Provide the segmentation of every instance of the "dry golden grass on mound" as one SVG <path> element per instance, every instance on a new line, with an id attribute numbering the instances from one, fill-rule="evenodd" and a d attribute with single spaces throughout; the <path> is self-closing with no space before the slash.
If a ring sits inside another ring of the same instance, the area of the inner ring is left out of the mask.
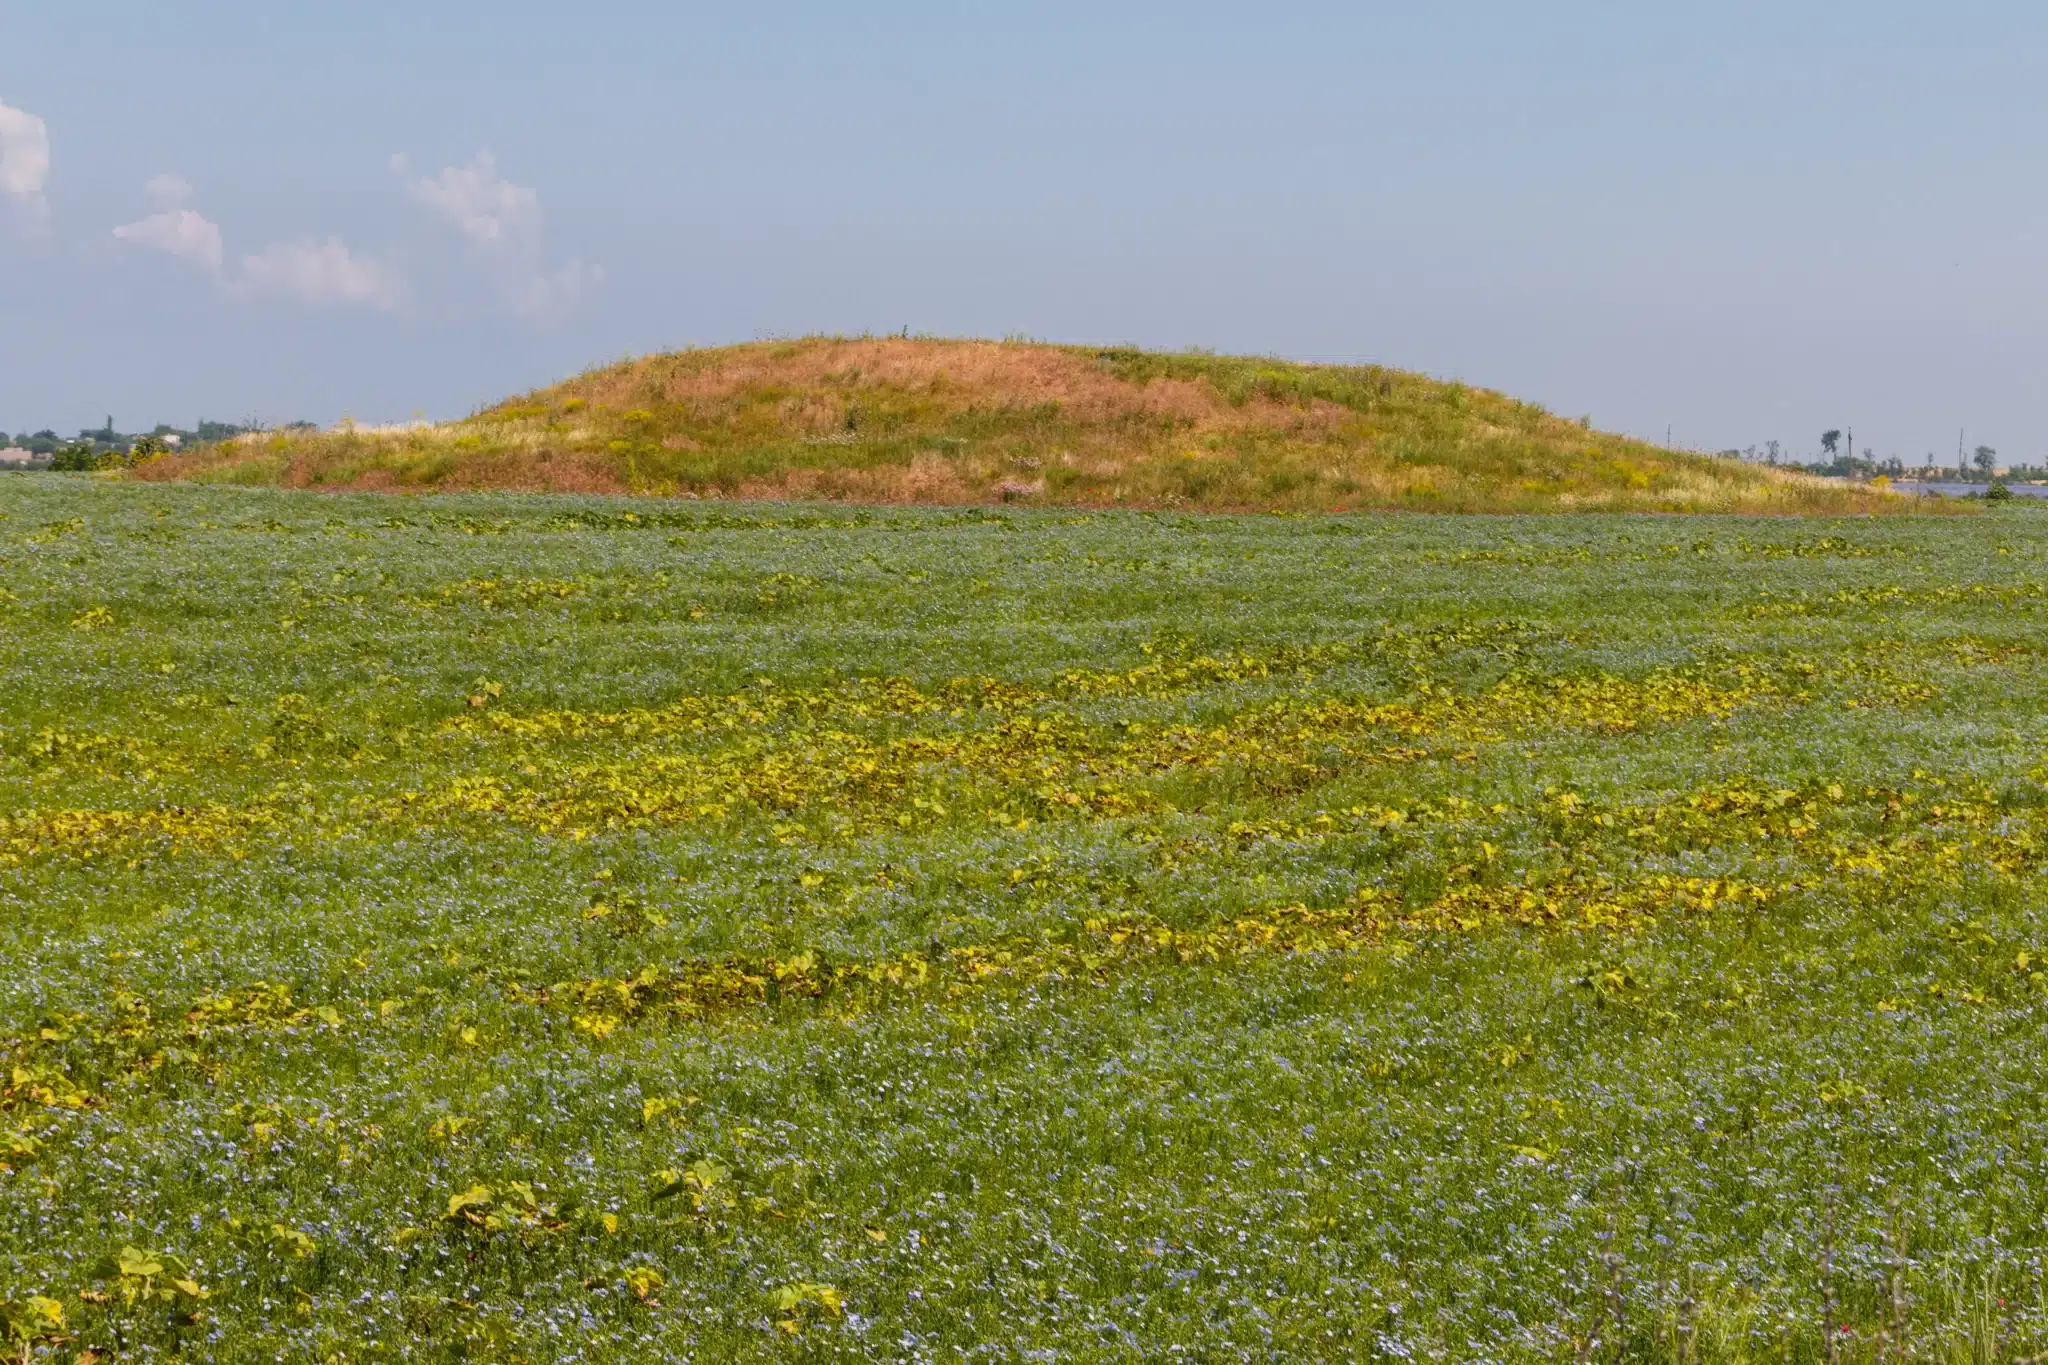
<path id="1" fill-rule="evenodd" d="M 615 364 L 501 404 L 460 422 L 418 427 L 256 435 L 157 462 L 134 476 L 313 488 L 412 491 L 486 489 L 939 504 L 1006 502 L 1301 511 L 1378 508 L 1482 512 L 1588 510 L 1837 514 L 1909 511 L 1916 503 L 1882 491 L 1657 447 L 1603 432 L 1496 393 L 1376 366 L 1312 366 L 1268 359 L 970 340 L 809 338 L 667 354 Z"/>

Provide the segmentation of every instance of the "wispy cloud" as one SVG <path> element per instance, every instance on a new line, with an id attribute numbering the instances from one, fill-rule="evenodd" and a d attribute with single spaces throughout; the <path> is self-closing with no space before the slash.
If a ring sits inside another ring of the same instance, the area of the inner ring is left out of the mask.
<path id="1" fill-rule="evenodd" d="M 278 242 L 231 262 L 223 226 L 194 206 L 194 187 L 182 176 L 164 172 L 143 186 L 149 213 L 111 229 L 111 237 L 123 247 L 172 258 L 202 270 L 227 294 L 244 299 L 279 299 L 310 306 L 406 312 L 416 303 L 406 277 L 388 258 L 358 252 L 336 235 L 311 235 Z M 602 271 L 579 260 L 549 261 L 544 245 L 544 220 L 538 191 L 505 179 L 487 151 L 466 165 L 446 167 L 435 175 L 413 175 L 403 156 L 392 158 L 392 170 L 404 180 L 411 199 L 454 230 L 500 304 L 516 316 L 539 319 L 566 315 L 604 280 Z M 42 119 L 0 102 L 0 210 L 24 211 L 38 230 L 48 221 L 45 189 L 51 164 L 49 135 Z"/>
<path id="2" fill-rule="evenodd" d="M 153 177 L 145 184 L 144 191 L 146 197 L 153 206 L 167 208 L 183 205 L 193 197 L 194 191 L 190 183 L 181 176 L 173 173 L 164 173 Z"/>
<path id="3" fill-rule="evenodd" d="M 590 293 L 604 282 L 603 269 L 574 259 L 552 273 L 525 273 L 508 279 L 501 285 L 507 305 L 518 315 L 535 318 L 558 317 L 571 311 Z"/>
<path id="4" fill-rule="evenodd" d="M 165 173 L 148 180 L 143 192 L 157 211 L 111 230 L 113 237 L 124 245 L 160 253 L 197 265 L 215 278 L 226 292 L 245 299 L 280 299 L 318 307 L 350 307 L 395 312 L 407 305 L 407 289 L 398 271 L 382 260 L 355 252 L 338 237 L 307 237 L 276 243 L 241 260 L 234 272 L 228 272 L 222 227 L 188 205 L 194 188 L 179 175 Z"/>
<path id="5" fill-rule="evenodd" d="M 402 280 L 393 268 L 378 260 L 353 253 L 339 238 L 308 238 L 276 244 L 243 260 L 236 291 L 249 295 L 281 297 L 316 306 L 360 307 L 395 312 L 403 308 L 407 294 Z"/>
<path id="6" fill-rule="evenodd" d="M 224 254 L 222 234 L 219 226 L 193 210 L 181 208 L 163 211 L 113 229 L 113 236 L 125 243 L 158 251 L 200 265 L 215 274 L 222 269 Z"/>
<path id="7" fill-rule="evenodd" d="M 480 152 L 468 166 L 446 167 L 435 176 L 413 176 L 404 155 L 393 156 L 392 171 L 406 179 L 412 199 L 455 228 L 485 271 L 506 307 L 525 317 L 557 316 L 570 310 L 604 279 L 602 270 L 575 260 L 551 269 L 545 259 L 542 212 L 537 190 L 510 182 L 499 173 L 492 154 Z"/>
<path id="8" fill-rule="evenodd" d="M 529 251 L 538 248 L 542 220 L 537 190 L 507 182 L 497 172 L 493 155 L 481 152 L 468 167 L 448 167 L 435 177 L 409 178 L 409 187 L 414 199 L 443 216 L 475 244 L 488 249 Z M 409 170 L 404 156 L 394 157 L 393 170 L 403 175 Z"/>
<path id="9" fill-rule="evenodd" d="M 51 165 L 51 146 L 46 123 L 40 117 L 0 102 L 0 193 L 17 212 L 24 213 L 32 227 L 39 228 L 48 222 L 48 209 L 45 188 Z"/>
<path id="10" fill-rule="evenodd" d="M 159 252 L 193 263 L 218 276 L 224 264 L 224 246 L 220 226 L 184 204 L 193 195 L 192 187 L 180 176 L 166 174 L 153 177 L 145 186 L 145 196 L 159 210 L 139 220 L 113 228 L 112 235 L 124 244 Z"/>

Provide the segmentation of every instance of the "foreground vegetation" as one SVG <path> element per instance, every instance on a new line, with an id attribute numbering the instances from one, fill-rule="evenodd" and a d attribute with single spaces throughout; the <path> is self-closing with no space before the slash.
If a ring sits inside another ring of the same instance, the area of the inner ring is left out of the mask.
<path id="1" fill-rule="evenodd" d="M 1601 432 L 1499 394 L 1378 367 L 1310 366 L 1268 359 L 994 342 L 812 338 L 658 356 L 607 367 L 452 424 L 396 429 L 254 434 L 157 464 L 142 477 L 317 488 L 516 489 L 888 503 L 1124 505 L 1165 508 L 1325 510 L 1381 506 L 1443 511 L 1901 512 L 1914 503 L 1877 489 L 1661 448 Z"/>
<path id="2" fill-rule="evenodd" d="M 2039 1122 L 2047 956 L 2041 616 L 2048 607 L 2048 521 L 2013 510 L 1959 520 L 1293 518 L 688 505 L 493 495 L 402 501 L 19 476 L 4 485 L 0 765 L 0 1323 L 26 1360 L 613 1360 L 2019 1359 L 2048 1348 L 2048 1133 Z"/>

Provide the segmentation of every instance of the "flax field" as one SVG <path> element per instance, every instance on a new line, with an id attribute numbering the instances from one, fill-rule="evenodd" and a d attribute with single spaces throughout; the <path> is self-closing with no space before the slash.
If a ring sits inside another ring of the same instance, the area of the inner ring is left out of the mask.
<path id="1" fill-rule="evenodd" d="M 20 1361 L 2024 1361 L 2048 1350 L 2048 704 L 2048 518 L 2023 508 L 1936 519 L 1233 517 L 1069 509 L 886 509 L 487 493 L 403 499 L 10 475 L 0 493 L 0 1324 Z"/>

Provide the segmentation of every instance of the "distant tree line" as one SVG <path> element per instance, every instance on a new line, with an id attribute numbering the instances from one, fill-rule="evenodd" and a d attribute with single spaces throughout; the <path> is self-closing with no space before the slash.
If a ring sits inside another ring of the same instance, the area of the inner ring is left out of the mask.
<path id="1" fill-rule="evenodd" d="M 51 428 L 11 435 L 0 428 L 0 447 L 26 451 L 31 459 L 20 467 L 75 471 L 130 466 L 178 449 L 224 441 L 255 429 L 254 425 L 235 424 L 202 419 L 190 430 L 162 423 L 145 433 L 122 433 L 116 429 L 111 416 L 102 427 L 82 430 L 74 437 L 61 437 Z"/>
<path id="2" fill-rule="evenodd" d="M 1922 464 L 1909 466 L 1896 455 L 1880 459 L 1854 453 L 1853 443 L 1845 447 L 1845 434 L 1838 428 L 1820 433 L 1820 457 L 1807 462 L 1786 456 L 1779 441 L 1769 441 L 1762 447 L 1723 450 L 1721 456 L 1807 472 L 1827 477 L 1868 481 L 1882 476 L 1890 480 L 1917 479 L 1993 484 L 2006 480 L 2025 482 L 2048 479 L 2048 467 L 2016 464 L 2000 472 L 1997 449 L 1983 444 L 1966 453 L 1959 450 L 1955 464 L 1943 462 L 1930 452 Z"/>

